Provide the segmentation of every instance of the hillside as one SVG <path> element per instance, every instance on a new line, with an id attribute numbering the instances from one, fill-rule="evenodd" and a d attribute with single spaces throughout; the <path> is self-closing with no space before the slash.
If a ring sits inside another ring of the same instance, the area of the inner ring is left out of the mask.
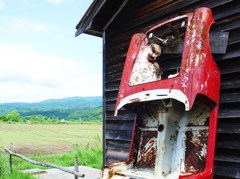
<path id="1" fill-rule="evenodd" d="M 94 108 L 102 106 L 102 97 L 100 96 L 96 96 L 92 97 L 71 97 L 60 99 L 51 99 L 39 102 L 31 103 L 0 103 L 0 113 L 5 114 L 9 113 L 10 111 L 15 110 L 19 112 L 24 111 L 35 111 L 58 110 L 78 109 L 81 109 Z"/>
<path id="2" fill-rule="evenodd" d="M 33 103 L 0 103 L 0 121 L 6 121 L 14 116 L 19 115 L 18 119 L 22 118 L 24 122 L 27 120 L 34 121 L 32 120 L 38 121 L 43 120 L 41 121 L 50 120 L 78 120 L 85 121 L 98 120 L 102 120 L 102 97 L 98 96 L 93 97 L 72 97 L 60 99 L 51 99 L 44 101 Z"/>

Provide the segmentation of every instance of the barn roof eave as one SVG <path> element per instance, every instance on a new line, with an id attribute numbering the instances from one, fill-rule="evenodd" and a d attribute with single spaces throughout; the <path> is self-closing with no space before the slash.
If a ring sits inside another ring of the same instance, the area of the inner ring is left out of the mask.
<path id="1" fill-rule="evenodd" d="M 109 21 L 114 14 L 115 14 L 119 7 L 122 3 L 123 0 L 116 1 L 106 0 L 94 0 L 87 10 L 84 15 L 76 26 L 77 31 L 76 31 L 75 35 L 76 37 L 81 34 L 83 33 L 99 37 L 102 37 L 104 27 Z"/>

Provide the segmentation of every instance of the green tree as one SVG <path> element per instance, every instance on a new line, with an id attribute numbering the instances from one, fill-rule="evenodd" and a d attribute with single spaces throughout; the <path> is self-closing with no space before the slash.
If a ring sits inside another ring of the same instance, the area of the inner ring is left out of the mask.
<path id="1" fill-rule="evenodd" d="M 15 110 L 11 111 L 9 114 L 8 113 L 6 117 L 7 121 L 16 122 L 20 122 L 21 120 L 21 118 L 20 114 L 16 111 Z"/>
<path id="2" fill-rule="evenodd" d="M 1 114 L 0 115 L 0 121 L 6 122 L 7 120 L 6 116 Z"/>

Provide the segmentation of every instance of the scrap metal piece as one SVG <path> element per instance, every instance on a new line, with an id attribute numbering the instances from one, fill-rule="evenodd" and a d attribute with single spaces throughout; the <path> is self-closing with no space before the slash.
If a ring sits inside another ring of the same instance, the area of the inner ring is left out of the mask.
<path id="1" fill-rule="evenodd" d="M 128 161 L 121 163 L 105 165 L 102 171 L 101 179 L 147 179 L 170 178 L 174 179 L 181 178 L 213 178 L 213 165 L 217 126 L 217 117 L 219 102 L 220 73 L 211 53 L 209 39 L 209 31 L 211 26 L 214 21 L 212 15 L 211 10 L 207 8 L 198 8 L 195 12 L 173 18 L 168 20 L 153 27 L 144 34 L 135 34 L 132 39 L 127 55 L 116 105 L 115 114 L 123 107 L 136 112 L 137 118 L 134 123 L 134 130 L 129 153 Z M 181 48 L 181 63 L 173 68 L 167 69 L 166 63 L 162 62 L 162 54 L 170 50 L 177 51 Z M 222 44 L 219 52 L 225 51 Z M 223 39 L 227 39 L 225 35 Z"/>

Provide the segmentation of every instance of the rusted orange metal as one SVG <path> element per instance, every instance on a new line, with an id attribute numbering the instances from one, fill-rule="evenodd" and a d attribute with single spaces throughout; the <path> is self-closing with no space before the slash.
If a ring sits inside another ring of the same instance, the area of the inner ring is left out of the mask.
<path id="1" fill-rule="evenodd" d="M 213 178 L 213 172 L 214 151 L 216 138 L 217 124 L 217 117 L 219 102 L 220 73 L 211 53 L 209 42 L 209 30 L 214 21 L 211 10 L 207 8 L 200 8 L 191 13 L 176 17 L 159 24 L 150 29 L 144 34 L 135 34 L 132 39 L 127 55 L 115 110 L 115 116 L 122 107 L 127 108 L 136 112 L 136 118 L 133 137 L 128 161 L 123 163 L 107 165 L 103 169 L 102 174 L 102 178 L 131 178 L 142 179 L 147 178 L 151 179 L 160 178 Z M 161 60 L 161 53 L 165 51 L 174 51 L 180 42 L 184 42 L 181 60 L 181 64 L 174 69 L 166 70 Z"/>

